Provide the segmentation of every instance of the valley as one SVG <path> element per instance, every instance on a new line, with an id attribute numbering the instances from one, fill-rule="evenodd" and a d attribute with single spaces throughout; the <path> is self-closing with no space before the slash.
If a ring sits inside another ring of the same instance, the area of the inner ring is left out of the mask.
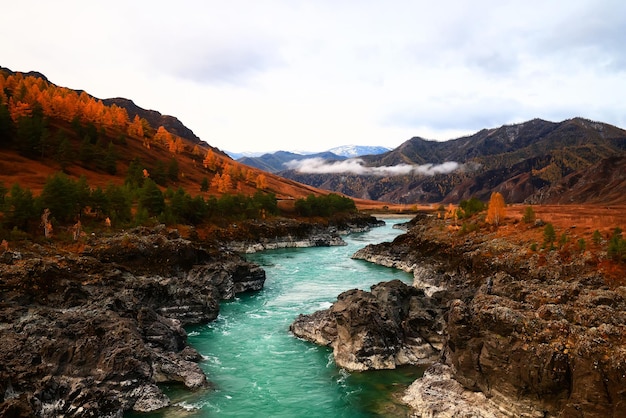
<path id="1" fill-rule="evenodd" d="M 433 412 L 456 393 L 481 398 L 475 416 L 551 416 L 594 417 L 617 416 L 625 401 L 622 387 L 626 269 L 626 131 L 619 127 L 578 117 L 557 122 L 535 119 L 518 124 L 484 128 L 471 136 L 436 142 L 414 137 L 395 149 L 359 156 L 357 164 L 346 155 L 321 155 L 319 167 L 336 167 L 333 173 L 305 173 L 277 168 L 295 159 L 293 152 L 266 156 L 266 166 L 255 167 L 233 160 L 227 153 L 200 139 L 177 118 L 141 108 L 128 98 L 99 99 L 85 92 L 55 85 L 38 72 L 21 73 L 0 67 L 0 338 L 7 343 L 0 348 L 0 413 L 12 416 L 90 416 L 157 411 L 171 404 L 161 385 L 177 385 L 188 390 L 210 390 L 211 383 L 200 367 L 202 356 L 189 345 L 186 327 L 204 326 L 218 319 L 220 302 L 263 291 L 265 272 L 242 254 L 282 248 L 327 247 L 345 244 L 343 237 L 380 226 L 374 215 L 413 218 L 393 241 L 358 249 L 354 257 L 411 272 L 414 283 L 380 282 L 369 291 L 341 290 L 333 307 L 300 317 L 293 329 L 300 337 L 332 347 L 338 367 L 350 370 L 394 367 L 405 364 L 434 366 L 404 397 L 416 416 Z M 426 396 L 444 380 L 448 388 L 433 399 Z M 465 210 L 468 201 L 481 207 L 473 213 Z M 485 206 L 497 194 L 503 205 Z M 361 174 L 336 169 L 347 166 L 361 170 Z M 489 210 L 500 210 L 495 223 Z"/>

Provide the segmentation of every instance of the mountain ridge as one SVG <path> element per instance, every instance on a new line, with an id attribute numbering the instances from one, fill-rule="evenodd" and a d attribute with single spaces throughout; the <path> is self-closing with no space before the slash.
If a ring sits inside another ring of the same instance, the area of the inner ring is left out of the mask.
<path id="1" fill-rule="evenodd" d="M 289 169 L 278 173 L 282 176 L 328 190 L 337 191 L 356 197 L 400 203 L 418 203 L 453 202 L 476 197 L 486 201 L 493 191 L 502 192 L 508 202 L 521 203 L 528 199 L 540 203 L 541 199 L 531 197 L 540 190 L 555 184 L 566 176 L 580 170 L 585 170 L 604 159 L 623 155 L 626 151 L 626 131 L 615 126 L 578 117 L 557 122 L 534 119 L 522 123 L 481 130 L 472 135 L 446 141 L 435 141 L 414 137 L 387 153 L 360 157 L 368 167 L 407 165 L 420 166 L 457 162 L 461 169 L 451 173 L 428 176 L 416 173 L 410 175 L 389 177 L 361 176 L 348 173 L 334 174 L 308 174 Z"/>
<path id="2" fill-rule="evenodd" d="M 291 161 L 299 161 L 311 158 L 320 158 L 329 161 L 338 161 L 345 160 L 346 158 L 327 151 L 313 154 L 300 154 L 287 151 L 276 151 L 278 152 L 264 154 L 258 157 L 245 157 L 237 159 L 237 161 L 243 164 L 261 169 L 272 173 L 276 173 L 285 169 L 285 164 Z"/>
<path id="3" fill-rule="evenodd" d="M 285 170 L 285 164 L 291 161 L 300 161 L 312 158 L 319 158 L 330 162 L 335 161 L 341 161 L 350 158 L 360 157 L 364 155 L 373 155 L 391 151 L 388 147 L 376 146 L 342 145 L 323 152 L 312 153 L 288 151 L 281 150 L 269 153 L 264 153 L 260 155 L 249 155 L 235 154 L 240 155 L 237 161 L 252 167 L 256 167 L 272 173 L 276 173 Z"/>
<path id="4" fill-rule="evenodd" d="M 322 195 L 328 192 L 238 163 L 219 150 L 199 138 L 176 117 L 141 108 L 130 99 L 118 98 L 101 100 L 86 92 L 56 85 L 39 72 L 16 72 L 0 66 L 0 186 L 18 184 L 38 194 L 48 178 L 61 171 L 74 179 L 85 176 L 91 186 L 104 188 L 110 183 L 121 185 L 136 159 L 144 171 L 144 176 L 152 178 L 163 188 L 183 188 L 193 195 L 213 195 L 234 194 L 253 195 L 258 191 L 275 194 L 278 199 L 297 199 L 311 194 Z M 110 156 L 113 164 L 105 168 L 103 163 Z M 172 167 L 171 177 L 167 175 L 168 166 Z M 204 180 L 207 184 L 206 191 L 202 190 Z M 227 173 L 228 181 L 223 178 Z"/>
<path id="5" fill-rule="evenodd" d="M 509 203 L 558 201 L 557 195 L 567 192 L 567 185 L 577 185 L 577 193 L 569 193 L 566 201 L 578 203 L 587 196 L 597 201 L 626 202 L 626 186 L 606 170 L 623 168 L 620 162 L 626 151 L 626 131 L 619 127 L 578 117 L 558 122 L 535 119 L 520 123 L 481 130 L 472 135 L 441 142 L 414 137 L 394 149 L 381 154 L 360 156 L 364 167 L 393 167 L 401 164 L 413 172 L 400 176 L 388 175 L 392 170 L 369 170 L 380 175 L 332 174 L 309 174 L 283 169 L 286 161 L 317 157 L 341 163 L 346 158 L 330 153 L 303 155 L 284 151 L 267 155 L 268 162 L 259 169 L 246 160 L 249 165 L 243 165 L 200 139 L 175 117 L 140 108 L 132 100 L 119 98 L 100 100 L 83 91 L 57 87 L 39 72 L 21 73 L 0 67 L 0 120 L 6 127 L 0 126 L 0 145 L 16 153 L 1 158 L 0 182 L 10 183 L 31 179 L 36 191 L 56 168 L 76 176 L 89 175 L 101 186 L 112 180 L 119 183 L 123 179 L 105 173 L 106 143 L 115 154 L 120 172 L 129 169 L 132 157 L 141 157 L 147 174 L 166 179 L 165 167 L 175 159 L 183 175 L 162 186 L 183 187 L 198 194 L 202 180 L 208 180 L 212 191 L 219 194 L 224 192 L 254 194 L 262 184 L 265 190 L 286 198 L 301 197 L 314 193 L 340 192 L 354 198 L 404 204 L 456 202 L 474 197 L 487 201 L 493 191 L 501 192 Z M 16 119 L 38 115 L 40 126 L 29 126 L 39 133 L 17 131 Z M 64 136 L 69 140 L 74 162 L 81 153 L 81 163 L 61 161 L 59 147 Z M 30 176 L 20 175 L 15 163 L 24 156 L 30 157 L 32 167 L 24 169 Z M 458 169 L 447 173 L 427 168 L 454 162 Z M 224 173 L 230 178 L 218 193 L 216 186 Z M 43 115 L 51 122 L 44 130 Z M 611 189 L 604 187 L 607 182 L 613 185 Z M 264 181 L 254 181 L 262 174 Z M 591 194 L 592 189 L 603 193 Z"/>

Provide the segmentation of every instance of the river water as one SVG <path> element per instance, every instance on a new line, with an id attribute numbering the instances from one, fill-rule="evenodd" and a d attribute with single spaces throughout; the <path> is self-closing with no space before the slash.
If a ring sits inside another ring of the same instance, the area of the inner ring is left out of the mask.
<path id="1" fill-rule="evenodd" d="M 422 374 L 422 369 L 405 367 L 390 371 L 349 373 L 334 366 L 331 349 L 317 346 L 293 337 L 289 332 L 289 326 L 299 313 L 309 313 L 329 307 L 341 292 L 355 288 L 368 290 L 372 284 L 397 279 L 411 284 L 412 274 L 349 258 L 354 252 L 368 244 L 389 241 L 402 232 L 391 225 L 407 219 L 385 219 L 387 225 L 364 233 L 352 234 L 346 237 L 347 246 L 273 250 L 246 256 L 249 260 L 257 263 L 265 269 L 267 277 L 263 291 L 241 296 L 232 301 L 222 303 L 218 319 L 210 324 L 189 328 L 189 343 L 205 357 L 201 366 L 215 386 L 213 390 L 190 394 L 175 388 L 166 388 L 175 406 L 165 413 L 149 416 L 240 417 L 405 417 L 406 411 L 396 399 L 404 388 Z"/>

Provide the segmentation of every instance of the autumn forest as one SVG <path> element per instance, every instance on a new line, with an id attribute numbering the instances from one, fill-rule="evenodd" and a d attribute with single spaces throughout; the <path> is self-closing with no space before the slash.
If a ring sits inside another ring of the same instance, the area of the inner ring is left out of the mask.
<path id="1" fill-rule="evenodd" d="M 109 106 L 86 93 L 54 85 L 41 76 L 0 71 L 0 149 L 16 154 L 0 162 L 0 217 L 3 234 L 13 239 L 23 233 L 32 232 L 47 224 L 74 225 L 86 220 L 101 225 L 139 225 L 151 222 L 196 224 L 206 221 L 216 222 L 261 217 L 278 213 L 278 195 L 284 191 L 269 174 L 240 164 L 204 143 L 195 143 L 169 132 L 165 126 L 154 126 L 137 114 L 131 118 L 125 108 L 113 104 Z M 11 158 L 27 159 L 37 172 L 48 171 L 43 182 L 29 182 L 26 175 L 11 169 Z M 316 190 L 307 189 L 290 194 L 302 198 L 300 214 L 312 216 L 311 202 L 303 198 Z M 45 208 L 50 210 L 49 220 L 41 218 Z"/>

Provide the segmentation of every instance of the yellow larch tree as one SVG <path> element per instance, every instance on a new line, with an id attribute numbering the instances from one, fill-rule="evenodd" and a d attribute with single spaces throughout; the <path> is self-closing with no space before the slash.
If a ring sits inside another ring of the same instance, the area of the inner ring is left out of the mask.
<path id="1" fill-rule="evenodd" d="M 504 198 L 501 193 L 497 192 L 493 192 L 491 196 L 488 204 L 488 208 L 486 220 L 487 223 L 498 226 L 502 223 L 506 215 L 506 206 Z"/>
<path id="2" fill-rule="evenodd" d="M 204 167 L 212 171 L 215 171 L 217 167 L 218 159 L 214 152 L 213 151 L 209 149 L 203 162 Z"/>
<path id="3" fill-rule="evenodd" d="M 163 144 L 167 144 L 171 137 L 171 134 L 167 131 L 165 127 L 161 125 L 157 130 L 154 136 L 154 142 L 163 145 Z"/>
<path id="4" fill-rule="evenodd" d="M 263 174 L 259 174 L 256 178 L 256 185 L 257 189 L 263 189 L 267 188 L 267 177 Z"/>
<path id="5" fill-rule="evenodd" d="M 136 136 L 142 138 L 144 135 L 144 131 L 142 122 L 138 115 L 135 115 L 135 116 L 132 123 L 128 126 L 128 134 L 132 136 Z"/>
<path id="6" fill-rule="evenodd" d="M 225 193 L 232 189 L 233 185 L 231 177 L 228 173 L 223 173 L 221 177 L 221 181 L 218 187 L 218 192 Z"/>

